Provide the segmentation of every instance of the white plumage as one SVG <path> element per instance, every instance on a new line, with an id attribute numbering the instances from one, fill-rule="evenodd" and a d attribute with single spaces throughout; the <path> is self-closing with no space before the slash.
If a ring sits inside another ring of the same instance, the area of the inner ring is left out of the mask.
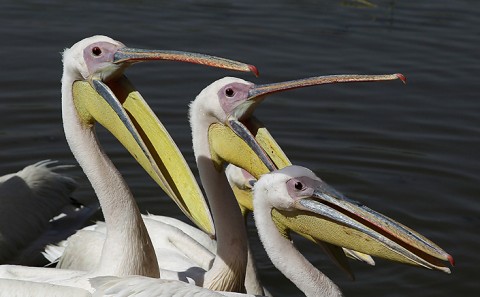
<path id="1" fill-rule="evenodd" d="M 280 234 L 273 221 L 271 216 L 271 212 L 274 208 L 285 211 L 293 211 L 298 209 L 297 203 L 296 199 L 305 199 L 306 193 L 315 191 L 315 186 L 324 184 L 312 171 L 306 168 L 298 166 L 289 166 L 262 176 L 254 186 L 254 215 L 255 221 L 260 238 L 273 264 L 303 292 L 308 297 L 335 297 L 342 296 L 339 288 L 326 276 L 316 268 L 294 247 L 293 243 Z M 302 183 L 302 190 L 298 190 L 295 184 L 290 181 L 297 179 L 299 180 L 306 177 L 312 184 Z"/>
<path id="2" fill-rule="evenodd" d="M 271 210 L 275 208 L 286 211 L 292 211 L 298 209 L 295 199 L 305 199 L 304 191 L 313 193 L 315 188 L 324 184 L 311 170 L 298 166 L 290 166 L 262 176 L 254 186 L 254 216 L 260 238 L 271 260 L 278 269 L 309 297 L 338 297 L 342 295 L 338 287 L 326 276 L 317 269 L 294 247 L 292 242 L 288 240 L 279 233 L 271 216 Z M 145 277 L 133 276 L 121 278 L 103 277 L 95 278 L 91 281 L 97 290 L 94 296 L 119 296 L 152 297 L 169 296 L 170 287 L 175 287 L 176 296 L 190 296 L 195 293 L 195 296 L 223 296 L 224 292 L 215 292 L 192 286 L 166 280 L 159 280 Z M 296 185 L 290 181 L 295 178 L 301 180 L 306 177 L 311 184 L 305 184 L 297 196 L 292 196 L 292 191 L 296 191 Z M 234 293 L 226 296 L 251 296 L 253 295 Z"/>
<path id="3" fill-rule="evenodd" d="M 143 215 L 143 220 L 151 239 L 157 256 L 157 261 L 162 270 L 184 271 L 198 266 L 204 270 L 208 270 L 212 263 L 215 256 L 216 245 L 216 241 L 210 238 L 206 233 L 179 220 L 164 216 L 150 215 Z M 101 247 L 105 239 L 106 227 L 104 222 L 98 222 L 94 225 L 88 226 L 78 231 L 67 240 L 61 242 L 56 245 L 49 245 L 45 251 L 49 259 L 53 262 L 59 261 L 56 268 L 73 268 L 79 270 L 89 270 L 96 266 L 101 256 Z"/>
<path id="4" fill-rule="evenodd" d="M 55 165 L 57 161 L 45 160 L 28 166 L 16 173 L 8 174 L 0 177 L 0 263 L 16 263 L 25 265 L 44 264 L 40 253 L 46 244 L 65 238 L 74 231 L 70 227 L 77 228 L 82 224 L 71 226 L 52 222 L 60 220 L 66 221 L 66 214 L 78 217 L 86 210 L 72 204 L 71 195 L 77 186 L 76 182 L 71 178 L 57 171 L 72 166 L 64 165 Z"/>
<path id="5" fill-rule="evenodd" d="M 158 279 L 136 276 L 131 276 L 122 278 L 114 277 L 97 277 L 90 280 L 95 290 L 93 297 L 173 297 L 187 297 L 191 296 L 200 297 L 221 297 L 228 296 L 232 297 L 239 296 L 254 296 L 252 295 L 241 294 L 230 292 L 218 292 L 210 290 L 190 284 L 176 281 Z"/>
<path id="6" fill-rule="evenodd" d="M 28 281 L 18 280 L 4 279 L 0 279 L 0 297 L 36 297 L 40 296 L 57 297 L 92 297 L 91 293 L 84 289 L 58 285 L 48 284 L 50 283 Z"/>

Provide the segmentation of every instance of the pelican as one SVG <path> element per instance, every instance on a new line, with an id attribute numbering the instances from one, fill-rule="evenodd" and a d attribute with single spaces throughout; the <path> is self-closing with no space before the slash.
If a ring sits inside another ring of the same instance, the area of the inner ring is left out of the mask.
<path id="1" fill-rule="evenodd" d="M 107 236 L 104 243 L 100 261 L 95 268 L 89 271 L 64 270 L 10 265 L 0 265 L 0 277 L 20 281 L 48 283 L 56 285 L 63 285 L 92 290 L 88 279 L 96 276 L 107 275 L 119 276 L 136 275 L 155 277 L 160 275 L 154 250 L 137 206 L 127 185 L 118 171 L 99 145 L 94 128 L 97 121 L 110 131 L 127 149 L 137 160 L 184 209 L 196 209 L 189 212 L 198 223 L 208 229 L 211 220 L 205 201 L 199 200 L 199 196 L 191 195 L 189 200 L 184 200 L 183 194 L 173 182 L 177 178 L 183 181 L 182 185 L 189 190 L 195 189 L 196 183 L 184 159 L 164 128 L 145 102 L 138 94 L 132 91 L 132 87 L 123 75 L 124 70 L 134 62 L 149 60 L 170 60 L 183 61 L 243 71 L 252 71 L 252 66 L 220 58 L 183 52 L 141 50 L 128 48 L 121 43 L 105 36 L 95 36 L 79 41 L 63 53 L 62 100 L 62 114 L 64 130 L 70 149 L 92 184 L 102 208 L 107 228 Z M 175 164 L 177 173 L 165 171 L 166 163 L 159 157 L 167 153 L 169 160 L 181 160 Z M 94 89 L 98 97 L 87 96 L 76 83 L 84 81 Z M 153 146 L 158 139 L 162 140 L 161 145 Z M 9 287 L 11 296 L 15 293 L 15 288 Z M 150 133 L 156 134 L 157 140 L 150 137 Z M 128 114 L 124 105 L 129 105 Z M 4 294 L 9 293 L 1 289 Z"/>
<path id="2" fill-rule="evenodd" d="M 67 213 L 78 218 L 84 216 L 88 217 L 87 208 L 80 207 L 71 197 L 72 192 L 76 189 L 77 185 L 73 179 L 64 174 L 56 172 L 70 166 L 66 165 L 54 165 L 58 161 L 44 160 L 30 165 L 15 173 L 8 174 L 0 177 L 0 264 L 8 263 L 27 264 L 38 263 L 39 250 L 43 249 L 46 244 L 60 240 L 73 233 L 73 231 L 58 225 L 58 220 L 64 220 Z M 53 238 L 50 234 L 59 235 Z M 62 229 L 55 229 L 56 225 Z M 44 260 L 39 262 L 44 264 Z"/>
<path id="3" fill-rule="evenodd" d="M 251 133 L 238 119 L 248 118 L 261 100 L 269 93 L 328 82 L 383 80 L 404 78 L 400 75 L 376 76 L 352 76 L 315 77 L 301 80 L 258 86 L 237 78 L 224 78 L 213 83 L 202 91 L 192 103 L 190 107 L 190 120 L 192 128 L 192 141 L 201 179 L 211 206 L 216 227 L 218 247 L 213 262 L 207 271 L 199 265 L 197 259 L 192 259 L 191 269 L 182 272 L 178 269 L 170 275 L 165 271 L 162 277 L 177 279 L 182 277 L 191 280 L 198 285 L 217 290 L 236 290 L 241 289 L 245 266 L 246 248 L 245 229 L 232 196 L 223 172 L 223 164 L 231 163 L 246 169 L 257 178 L 275 167 L 261 148 L 256 147 L 256 142 Z M 282 227 L 282 222 L 286 222 L 284 226 L 293 226 L 300 234 L 333 244 L 396 261 L 450 272 L 440 260 L 450 260 L 451 256 L 423 237 L 378 213 L 363 211 L 361 216 L 371 219 L 376 224 L 354 228 L 348 228 L 339 223 L 317 216 L 313 217 L 299 211 L 295 216 L 274 210 L 272 214 L 282 233 L 286 236 L 286 227 Z M 219 287 L 212 280 L 223 279 L 225 286 L 228 282 L 224 279 L 229 279 L 232 284 L 227 287 Z M 310 224 L 315 228 L 306 228 Z M 235 242 L 234 247 L 228 242 Z M 386 228 L 388 236 L 384 234 Z"/>

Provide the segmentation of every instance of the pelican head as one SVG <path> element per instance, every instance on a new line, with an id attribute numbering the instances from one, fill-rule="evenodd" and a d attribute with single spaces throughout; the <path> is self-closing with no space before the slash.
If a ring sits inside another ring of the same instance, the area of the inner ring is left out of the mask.
<path id="1" fill-rule="evenodd" d="M 265 199 L 261 203 L 271 209 L 275 209 L 285 214 L 291 214 L 298 211 L 322 217 L 364 233 L 378 241 L 389 245 L 388 241 L 392 240 L 400 244 L 396 249 L 399 254 L 404 253 L 403 249 L 407 248 L 399 240 L 406 233 L 416 237 L 425 245 L 444 253 L 443 251 L 434 245 L 430 245 L 427 240 L 406 227 L 372 210 L 360 203 L 347 198 L 324 182 L 309 169 L 299 166 L 291 165 L 264 175 L 256 182 L 254 187 L 255 195 Z M 420 251 L 418 256 L 414 252 L 410 256 L 417 264 L 429 268 L 436 268 L 448 273 L 449 269 L 443 266 L 435 267 L 423 258 Z M 453 258 L 445 253 L 446 258 L 453 264 Z"/>
<path id="2" fill-rule="evenodd" d="M 80 80 L 97 79 L 105 82 L 121 75 L 128 65 L 127 63 L 116 63 L 115 54 L 121 52 L 120 50 L 126 46 L 124 44 L 106 36 L 93 36 L 82 40 L 73 45 L 72 47 L 64 51 L 63 60 L 65 67 L 69 67 L 68 72 L 77 75 L 76 79 Z"/>
<path id="3" fill-rule="evenodd" d="M 389 218 L 345 197 L 322 182 L 311 173 L 307 175 L 303 169 L 305 183 L 311 185 L 309 189 L 311 195 L 298 200 L 284 209 L 280 207 L 272 209 L 272 217 L 278 228 L 286 237 L 291 230 L 315 242 L 322 241 L 366 254 L 413 265 L 450 272 L 444 262 L 448 261 L 453 264 L 453 258 L 434 243 L 412 230 Z M 251 116 L 255 108 L 270 94 L 291 89 L 328 83 L 394 80 L 399 79 L 405 82 L 404 76 L 400 74 L 391 75 L 343 75 L 314 77 L 265 85 L 257 85 L 238 78 L 224 78 L 215 82 L 203 90 L 195 101 L 205 103 L 195 103 L 196 107 L 212 107 L 210 112 L 205 111 L 212 118 L 209 130 L 209 139 L 212 158 L 221 168 L 226 162 L 244 169 L 257 179 L 264 174 L 292 164 L 265 128 Z M 243 210 L 254 210 L 250 195 L 241 192 L 250 191 L 248 186 L 243 189 L 233 187 Z M 287 173 L 290 173 L 298 169 L 290 169 Z M 318 199 L 323 199 L 319 207 Z M 291 211 L 290 207 L 294 207 L 296 211 Z M 215 124 L 213 118 L 219 119 Z M 321 208 L 326 211 L 318 212 Z M 320 188 L 325 192 L 318 192 Z"/>
<path id="4" fill-rule="evenodd" d="M 194 53 L 176 51 L 136 49 L 127 47 L 122 43 L 105 36 L 94 36 L 81 40 L 63 52 L 64 70 L 62 80 L 62 103 L 65 117 L 79 117 L 78 125 L 92 127 L 98 122 L 113 134 L 135 158 L 148 173 L 177 204 L 190 219 L 209 234 L 214 235 L 213 222 L 206 202 L 184 158 L 166 130 L 142 97 L 123 74 L 126 68 L 135 63 L 143 61 L 168 60 L 192 63 L 238 71 L 259 73 L 254 66 L 222 58 Z M 71 146 L 75 146 L 75 139 L 67 139 Z"/>
<path id="5" fill-rule="evenodd" d="M 262 198 L 269 207 L 284 211 L 291 211 L 299 209 L 311 211 L 311 208 L 303 206 L 303 204 L 308 204 L 307 200 L 315 201 L 321 198 L 322 193 L 328 194 L 332 192 L 328 186 L 309 169 L 300 166 L 292 165 L 263 175 L 255 184 L 254 187 L 255 194 Z M 324 190 L 326 187 L 328 190 Z"/>

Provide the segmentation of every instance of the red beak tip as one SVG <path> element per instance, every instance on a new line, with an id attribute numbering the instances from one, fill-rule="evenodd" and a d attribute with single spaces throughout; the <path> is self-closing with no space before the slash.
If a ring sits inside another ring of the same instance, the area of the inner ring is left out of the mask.
<path id="1" fill-rule="evenodd" d="M 257 68 L 258 67 L 256 67 L 253 65 L 248 65 L 248 67 L 252 73 L 255 73 L 253 74 L 257 77 L 259 76 L 259 72 Z"/>
<path id="2" fill-rule="evenodd" d="M 406 83 L 406 78 L 403 74 L 399 73 L 396 73 L 396 75 L 405 85 Z"/>
<path id="3" fill-rule="evenodd" d="M 455 262 L 452 256 L 450 255 L 448 255 L 447 258 L 448 260 L 452 266 L 452 267 L 455 266 Z"/>

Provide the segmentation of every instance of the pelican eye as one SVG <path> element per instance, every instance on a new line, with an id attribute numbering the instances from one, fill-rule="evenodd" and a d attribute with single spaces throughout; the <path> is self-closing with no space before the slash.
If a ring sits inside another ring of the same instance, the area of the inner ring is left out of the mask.
<path id="1" fill-rule="evenodd" d="M 102 49 L 101 51 L 100 47 L 93 47 L 92 50 L 92 54 L 95 56 L 100 56 L 102 53 Z"/>
<path id="2" fill-rule="evenodd" d="M 302 190 L 304 186 L 303 185 L 301 182 L 297 181 L 294 185 L 295 189 L 300 190 Z"/>
<path id="3" fill-rule="evenodd" d="M 225 93 L 227 97 L 233 97 L 235 95 L 235 91 L 231 88 L 227 88 L 226 90 L 225 88 Z"/>

